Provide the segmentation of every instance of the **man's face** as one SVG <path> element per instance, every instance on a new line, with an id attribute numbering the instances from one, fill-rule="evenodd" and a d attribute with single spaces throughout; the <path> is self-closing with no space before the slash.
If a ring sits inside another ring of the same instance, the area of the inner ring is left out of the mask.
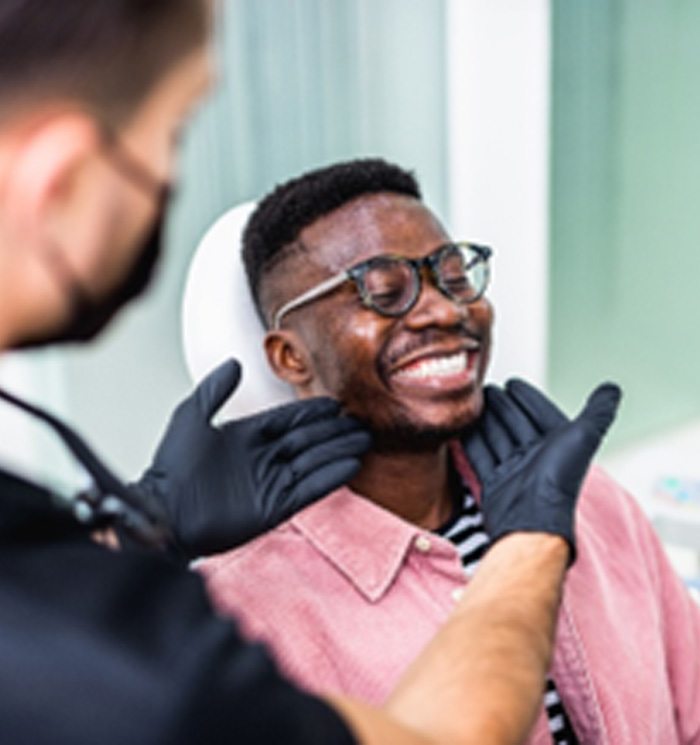
<path id="1" fill-rule="evenodd" d="M 489 356 L 492 308 L 485 298 L 468 305 L 460 305 L 443 295 L 424 271 L 420 296 L 411 311 L 399 318 L 384 317 L 363 305 L 352 282 L 293 312 L 285 320 L 285 325 L 296 330 L 305 344 L 312 363 L 313 379 L 302 395 L 330 395 L 344 402 L 347 410 L 368 423 L 380 448 L 408 447 L 413 448 L 433 447 L 454 435 L 477 417 L 482 409 L 482 383 Z M 384 193 L 358 198 L 305 228 L 298 237 L 308 249 L 293 259 L 285 276 L 289 279 L 285 300 L 329 277 L 364 260 L 383 254 L 396 254 L 410 258 L 423 258 L 449 239 L 441 225 L 420 201 L 406 196 Z"/>

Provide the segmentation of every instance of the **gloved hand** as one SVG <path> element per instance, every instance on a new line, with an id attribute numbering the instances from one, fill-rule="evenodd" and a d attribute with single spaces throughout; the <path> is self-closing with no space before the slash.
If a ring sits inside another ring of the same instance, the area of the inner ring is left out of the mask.
<path id="1" fill-rule="evenodd" d="M 547 532 L 560 535 L 568 541 L 571 551 L 571 564 L 576 558 L 574 515 L 580 487 L 592 459 L 615 416 L 621 395 L 619 387 L 610 383 L 602 384 L 592 393 L 580 414 L 571 421 L 539 391 L 521 380 L 510 380 L 503 390 L 493 386 L 485 387 L 485 410 L 475 429 L 466 435 L 463 442 L 466 454 L 482 485 L 482 507 L 486 528 L 494 542 L 509 533 L 519 531 Z"/>
<path id="2" fill-rule="evenodd" d="M 166 509 L 179 549 L 190 559 L 235 547 L 274 527 L 300 509 L 347 482 L 359 470 L 361 457 L 370 445 L 370 435 L 353 419 L 340 415 L 340 404 L 329 398 L 316 398 L 297 402 L 217 426 L 210 423 L 212 417 L 237 387 L 241 372 L 239 363 L 231 359 L 213 371 L 175 411 L 149 468 L 133 487 L 145 498 L 156 498 Z"/>

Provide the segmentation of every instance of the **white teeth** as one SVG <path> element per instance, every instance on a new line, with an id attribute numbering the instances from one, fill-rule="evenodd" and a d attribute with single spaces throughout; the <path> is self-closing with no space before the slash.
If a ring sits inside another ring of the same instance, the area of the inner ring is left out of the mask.
<path id="1" fill-rule="evenodd" d="M 457 374 L 464 371 L 467 367 L 467 355 L 464 351 L 448 356 L 431 358 L 423 360 L 406 368 L 400 370 L 396 373 L 397 377 L 419 379 L 431 377 L 446 376 Z"/>

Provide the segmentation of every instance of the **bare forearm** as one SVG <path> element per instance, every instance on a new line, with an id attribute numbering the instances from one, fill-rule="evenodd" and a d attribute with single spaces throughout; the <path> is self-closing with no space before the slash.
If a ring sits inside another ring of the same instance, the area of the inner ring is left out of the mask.
<path id="1" fill-rule="evenodd" d="M 529 731 L 541 705 L 545 679 L 550 662 L 557 615 L 569 549 L 559 537 L 524 533 L 510 536 L 496 543 L 487 555 L 454 614 L 407 672 L 382 712 L 370 712 L 347 702 L 336 702 L 354 725 L 362 742 L 379 744 L 381 737 L 374 738 L 377 728 L 388 727 L 382 735 L 392 734 L 394 743 L 436 743 L 492 745 L 509 745 L 521 742 Z"/>

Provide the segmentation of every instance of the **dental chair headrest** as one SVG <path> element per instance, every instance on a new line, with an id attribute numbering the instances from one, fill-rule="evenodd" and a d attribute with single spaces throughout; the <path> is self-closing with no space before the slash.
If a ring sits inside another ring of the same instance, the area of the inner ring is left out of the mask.
<path id="1" fill-rule="evenodd" d="M 265 331 L 257 314 L 249 291 L 241 254 L 241 237 L 248 218 L 257 205 L 253 202 L 246 202 L 224 213 L 208 230 L 195 251 L 188 272 L 182 305 L 182 338 L 186 365 L 191 378 L 195 384 L 220 363 L 231 357 L 238 359 L 243 368 L 241 384 L 221 412 L 226 417 L 248 415 L 269 407 L 294 400 L 293 390 L 276 377 L 269 368 L 262 345 Z"/>

